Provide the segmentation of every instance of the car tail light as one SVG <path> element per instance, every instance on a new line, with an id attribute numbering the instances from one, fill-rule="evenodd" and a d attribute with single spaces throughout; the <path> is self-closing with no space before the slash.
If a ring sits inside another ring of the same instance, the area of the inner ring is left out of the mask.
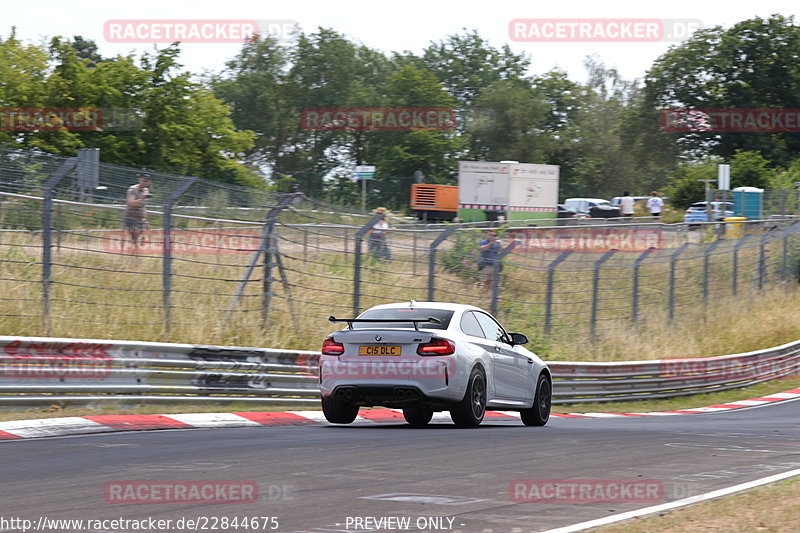
<path id="1" fill-rule="evenodd" d="M 450 355 L 455 353 L 455 344 L 450 340 L 438 338 L 432 338 L 430 342 L 421 344 L 417 347 L 417 353 L 422 356 L 433 355 Z"/>
<path id="2" fill-rule="evenodd" d="M 337 342 L 332 338 L 326 338 L 323 343 L 321 351 L 322 355 L 340 355 L 344 353 L 344 344 Z"/>

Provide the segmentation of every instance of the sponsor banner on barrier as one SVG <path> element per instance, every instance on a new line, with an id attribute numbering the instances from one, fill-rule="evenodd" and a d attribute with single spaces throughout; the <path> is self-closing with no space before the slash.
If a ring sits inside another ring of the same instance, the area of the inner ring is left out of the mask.
<path id="1" fill-rule="evenodd" d="M 3 347 L 0 357 L 0 378 L 29 379 L 81 379 L 104 378 L 111 374 L 113 358 L 107 351 L 114 345 L 78 342 L 67 343 L 49 342 L 35 342 L 14 340 Z"/>
<path id="2" fill-rule="evenodd" d="M 172 230 L 171 235 L 171 251 L 175 254 L 249 254 L 258 250 L 260 242 L 260 231 L 255 229 L 227 230 L 205 229 L 201 231 L 193 230 Z M 158 254 L 163 253 L 164 241 L 164 235 L 162 230 L 147 230 L 140 235 L 140 243 L 136 249 L 140 252 Z M 111 253 L 122 253 L 126 250 L 130 250 L 134 247 L 126 231 L 119 230 L 106 233 L 104 238 L 103 245 L 105 251 Z"/>
<path id="3" fill-rule="evenodd" d="M 585 503 L 608 502 L 647 503 L 662 502 L 665 498 L 663 481 L 651 479 L 532 479 L 530 480 L 512 480 L 509 485 L 509 497 L 514 503 L 533 502 L 556 503 Z"/>
<path id="4" fill-rule="evenodd" d="M 662 248 L 664 239 L 661 229 L 582 228 L 565 230 L 561 229 L 546 229 L 514 230 L 511 234 L 515 240 L 519 243 L 514 252 L 529 252 L 545 250 L 587 252 L 603 252 L 613 249 L 621 251 L 643 251 L 653 248 Z"/>

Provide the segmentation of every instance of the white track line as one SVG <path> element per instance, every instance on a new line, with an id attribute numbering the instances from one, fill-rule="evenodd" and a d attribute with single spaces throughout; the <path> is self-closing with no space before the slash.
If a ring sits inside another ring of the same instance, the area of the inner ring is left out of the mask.
<path id="1" fill-rule="evenodd" d="M 540 533 L 571 533 L 618 522 L 674 509 L 740 492 L 800 475 L 800 468 L 786 472 L 770 476 L 745 483 L 713 491 L 687 498 L 655 506 L 648 507 L 599 519 L 584 522 L 560 528 L 548 530 Z"/>

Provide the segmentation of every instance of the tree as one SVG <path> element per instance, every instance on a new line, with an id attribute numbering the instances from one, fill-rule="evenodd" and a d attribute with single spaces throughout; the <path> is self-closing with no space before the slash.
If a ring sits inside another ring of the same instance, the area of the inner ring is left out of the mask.
<path id="1" fill-rule="evenodd" d="M 772 108 L 795 109 L 800 107 L 800 69 L 796 60 L 800 55 L 800 28 L 794 24 L 792 17 L 774 15 L 766 19 L 757 17 L 737 23 L 728 30 L 717 27 L 697 31 L 692 38 L 662 55 L 648 72 L 645 81 L 645 99 L 648 107 L 653 111 L 675 108 L 707 109 L 712 108 Z M 729 159 L 737 150 L 758 151 L 774 164 L 785 166 L 793 159 L 800 148 L 800 133 L 706 132 L 671 133 L 681 148 L 697 158 L 712 153 Z"/>
<path id="2" fill-rule="evenodd" d="M 424 50 L 422 57 L 422 64 L 436 75 L 445 88 L 464 108 L 468 108 L 473 101 L 477 98 L 481 91 L 495 82 L 503 80 L 518 80 L 524 78 L 531 62 L 525 55 L 513 53 L 508 44 L 498 49 L 493 47 L 474 30 L 470 33 L 465 29 L 463 34 L 453 35 L 438 43 L 433 43 Z"/>
<path id="3" fill-rule="evenodd" d="M 452 183 L 459 155 L 463 150 L 463 140 L 452 131 L 421 128 L 398 132 L 365 132 L 365 160 L 377 167 L 376 181 L 373 185 L 382 203 L 394 208 L 407 206 L 414 173 L 418 170 L 423 172 L 427 180 L 434 183 Z M 454 109 L 455 99 L 448 95 L 430 72 L 410 64 L 401 66 L 387 77 L 385 99 L 392 107 Z"/>

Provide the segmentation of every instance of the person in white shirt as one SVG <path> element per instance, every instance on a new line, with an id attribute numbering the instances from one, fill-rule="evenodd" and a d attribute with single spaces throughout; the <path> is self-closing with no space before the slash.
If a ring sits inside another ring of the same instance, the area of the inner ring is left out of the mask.
<path id="1" fill-rule="evenodd" d="M 375 214 L 380 215 L 380 219 L 372 226 L 369 236 L 369 252 L 375 259 L 388 262 L 392 259 L 390 251 L 387 244 L 387 233 L 390 229 L 386 218 L 386 208 L 380 207 L 375 209 Z"/>
<path id="2" fill-rule="evenodd" d="M 651 192 L 651 197 L 647 203 L 647 207 L 650 211 L 651 215 L 656 218 L 660 218 L 661 212 L 664 205 L 663 200 L 659 197 L 657 192 Z"/>
<path id="3" fill-rule="evenodd" d="M 620 199 L 620 204 L 621 212 L 622 216 L 627 217 L 633 217 L 635 212 L 634 205 L 634 198 L 630 196 L 629 192 L 625 191 Z"/>

